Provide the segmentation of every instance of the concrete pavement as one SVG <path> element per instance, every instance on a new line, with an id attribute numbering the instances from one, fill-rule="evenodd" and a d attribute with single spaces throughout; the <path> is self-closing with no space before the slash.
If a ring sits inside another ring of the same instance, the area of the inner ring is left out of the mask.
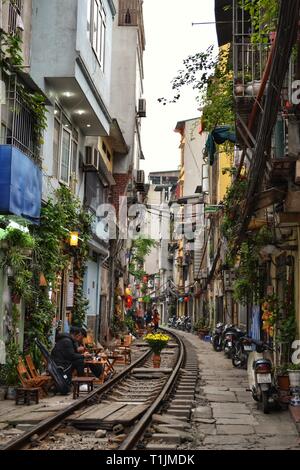
<path id="1" fill-rule="evenodd" d="M 246 371 L 233 368 L 230 360 L 225 358 L 223 352 L 218 353 L 213 350 L 211 344 L 203 341 L 194 335 L 181 332 L 197 349 L 200 372 L 200 378 L 192 421 L 194 441 L 184 446 L 190 449 L 213 450 L 251 449 L 255 450 L 286 449 L 300 450 L 300 438 L 295 425 L 288 411 L 272 411 L 267 415 L 257 408 L 257 404 L 253 400 L 249 388 Z"/>

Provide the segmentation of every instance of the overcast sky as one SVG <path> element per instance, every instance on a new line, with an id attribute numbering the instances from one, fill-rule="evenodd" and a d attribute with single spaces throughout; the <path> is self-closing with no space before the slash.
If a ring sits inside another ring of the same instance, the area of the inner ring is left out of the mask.
<path id="1" fill-rule="evenodd" d="M 202 25 L 192 26 L 192 22 L 214 21 L 214 0 L 144 0 L 144 16 L 146 35 L 146 48 L 144 59 L 145 79 L 144 83 L 147 102 L 147 118 L 143 119 L 142 137 L 143 149 L 146 160 L 141 163 L 141 168 L 145 170 L 147 176 L 150 171 L 173 170 L 178 168 L 180 155 L 178 147 L 180 142 L 179 135 L 174 132 L 175 125 L 179 121 L 196 117 L 199 115 L 195 92 L 187 89 L 183 92 L 180 101 L 175 104 L 164 106 L 156 100 L 161 97 L 172 96 L 170 82 L 182 65 L 182 61 L 189 55 L 206 50 L 209 45 L 216 44 L 216 38 L 215 25 Z"/>

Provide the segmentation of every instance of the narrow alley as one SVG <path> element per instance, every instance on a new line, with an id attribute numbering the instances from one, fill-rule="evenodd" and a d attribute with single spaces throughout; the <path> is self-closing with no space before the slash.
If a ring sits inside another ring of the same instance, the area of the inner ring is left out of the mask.
<path id="1" fill-rule="evenodd" d="M 193 416 L 193 433 L 195 441 L 188 444 L 188 448 L 203 450 L 274 450 L 278 449 L 293 450 L 300 450 L 300 439 L 295 425 L 290 416 L 288 411 L 273 411 L 266 415 L 257 408 L 257 404 L 252 399 L 247 380 L 247 374 L 246 370 L 233 369 L 230 360 L 226 359 L 223 353 L 213 351 L 211 344 L 200 340 L 197 336 L 186 333 L 181 333 L 197 348 L 198 354 L 201 380 L 197 400 L 197 404 Z"/>

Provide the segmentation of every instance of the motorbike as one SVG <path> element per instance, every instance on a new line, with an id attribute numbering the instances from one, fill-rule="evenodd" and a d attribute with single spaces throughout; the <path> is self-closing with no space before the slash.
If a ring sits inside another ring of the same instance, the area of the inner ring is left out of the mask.
<path id="1" fill-rule="evenodd" d="M 262 409 L 265 414 L 269 413 L 271 406 L 275 406 L 279 407 L 279 401 L 278 392 L 275 384 L 275 380 L 273 371 L 272 356 L 270 353 L 274 350 L 264 342 L 258 341 L 252 339 L 251 343 L 255 345 L 255 351 L 249 352 L 247 369 L 249 384 L 253 399 L 261 405 Z"/>
<path id="2" fill-rule="evenodd" d="M 174 317 L 169 318 L 168 323 L 168 327 L 173 328 L 175 328 L 177 319 L 174 315 Z"/>
<path id="3" fill-rule="evenodd" d="M 211 340 L 212 344 L 214 350 L 218 352 L 222 350 L 223 346 L 223 332 L 225 327 L 224 323 L 218 322 L 212 336 Z"/>
<path id="4" fill-rule="evenodd" d="M 180 318 L 177 318 L 175 325 L 175 328 L 178 329 L 182 329 L 182 318 L 178 317 Z"/>
<path id="5" fill-rule="evenodd" d="M 237 340 L 235 344 L 235 348 L 232 357 L 232 363 L 234 367 L 239 368 L 247 368 L 248 355 L 252 352 L 253 347 L 252 346 L 252 339 L 246 336 L 243 336 Z"/>
<path id="6" fill-rule="evenodd" d="M 228 358 L 232 358 L 234 355 L 236 351 L 236 346 L 240 338 L 246 334 L 241 330 L 233 325 L 228 325 L 224 330 L 223 335 L 224 339 L 223 341 L 224 349 L 224 353 Z"/>
<path id="7" fill-rule="evenodd" d="M 191 319 L 188 315 L 185 319 L 185 329 L 187 332 L 191 332 L 192 326 Z"/>

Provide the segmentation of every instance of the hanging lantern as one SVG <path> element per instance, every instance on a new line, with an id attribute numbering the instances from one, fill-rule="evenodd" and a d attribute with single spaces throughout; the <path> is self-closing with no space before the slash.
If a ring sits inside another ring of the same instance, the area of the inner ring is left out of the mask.
<path id="1" fill-rule="evenodd" d="M 184 302 L 187 302 L 185 303 L 189 302 L 189 297 L 187 296 L 185 297 L 184 298 Z"/>
<path id="2" fill-rule="evenodd" d="M 44 287 L 48 286 L 47 285 L 47 282 L 45 277 L 43 273 L 40 273 L 39 282 L 39 286 Z"/>
<path id="3" fill-rule="evenodd" d="M 182 297 L 180 297 L 179 299 L 179 303 L 180 301 L 181 303 L 184 302 L 184 298 Z"/>
<path id="4" fill-rule="evenodd" d="M 131 308 L 133 304 L 133 300 L 132 296 L 127 296 L 125 299 L 125 306 L 128 310 L 129 309 Z"/>
<path id="5" fill-rule="evenodd" d="M 78 245 L 79 237 L 79 233 L 77 232 L 70 232 L 70 236 L 69 241 L 70 246 L 77 247 Z"/>

